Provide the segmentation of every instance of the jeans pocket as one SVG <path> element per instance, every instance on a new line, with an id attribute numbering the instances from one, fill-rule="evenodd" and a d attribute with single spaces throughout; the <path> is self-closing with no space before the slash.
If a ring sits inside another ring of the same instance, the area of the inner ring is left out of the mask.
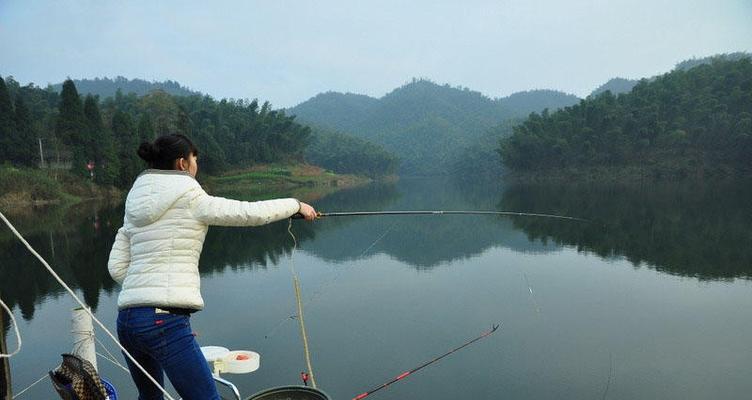
<path id="1" fill-rule="evenodd" d="M 177 358 L 181 358 L 186 350 L 189 349 L 191 344 L 194 339 L 190 330 L 189 317 L 184 315 L 174 315 L 165 319 L 162 326 L 163 332 L 162 340 L 159 352 L 160 361 L 168 362 L 173 361 Z"/>

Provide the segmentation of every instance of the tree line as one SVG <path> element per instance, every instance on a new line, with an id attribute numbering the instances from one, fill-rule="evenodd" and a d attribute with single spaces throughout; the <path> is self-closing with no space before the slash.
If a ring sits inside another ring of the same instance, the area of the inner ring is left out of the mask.
<path id="1" fill-rule="evenodd" d="M 691 181 L 644 183 L 542 182 L 515 183 L 504 188 L 498 208 L 575 216 L 586 219 L 591 222 L 578 223 L 542 218 L 512 217 L 515 228 L 522 230 L 531 241 L 551 242 L 558 245 L 573 246 L 580 252 L 594 253 L 603 258 L 623 257 L 636 267 L 643 266 L 676 275 L 706 279 L 752 278 L 752 249 L 749 228 L 752 223 L 752 215 L 749 211 L 749 202 L 752 197 L 752 187 L 749 180 L 734 180 L 709 181 L 701 186 Z"/>
<path id="2" fill-rule="evenodd" d="M 600 167 L 613 168 L 633 167 L 651 175 L 694 176 L 707 174 L 744 175 L 752 173 L 752 68 L 750 57 L 737 60 L 717 59 L 690 69 L 678 69 L 649 81 L 643 79 L 630 92 L 615 96 L 608 91 L 556 112 L 533 113 L 521 124 L 515 127 L 512 135 L 501 140 L 498 150 L 506 167 L 516 172 L 553 173 L 587 170 Z"/>
<path id="3" fill-rule="evenodd" d="M 395 174 L 400 160 L 391 153 L 387 152 L 383 147 L 361 138 L 346 134 L 321 128 L 314 128 L 310 143 L 305 152 L 306 160 L 329 170 L 339 173 L 351 173 L 368 176 L 373 178 L 381 176 Z"/>
<path id="4" fill-rule="evenodd" d="M 119 88 L 123 93 L 134 93 L 139 96 L 143 96 L 148 94 L 155 90 L 161 90 L 169 94 L 176 96 L 202 95 L 202 93 L 183 86 L 178 82 L 170 80 L 160 81 L 148 81 L 141 79 L 129 79 L 122 76 L 111 78 L 73 79 L 79 93 L 90 94 L 101 98 L 114 97 Z M 51 85 L 55 91 L 60 92 L 62 88 L 62 83 Z"/>
<path id="5" fill-rule="evenodd" d="M 87 166 L 93 164 L 93 180 L 100 184 L 127 187 L 145 166 L 136 153 L 139 143 L 152 140 L 159 135 L 181 133 L 190 136 L 200 150 L 201 170 L 212 175 L 261 163 L 286 162 L 304 162 L 304 150 L 311 144 L 311 129 L 280 110 L 274 110 L 268 102 L 226 99 L 218 100 L 203 95 L 175 96 L 157 89 L 144 96 L 117 91 L 114 96 L 101 100 L 96 96 L 79 94 L 74 82 L 69 79 L 64 82 L 59 93 L 52 88 L 42 89 L 32 84 L 22 86 L 11 77 L 0 78 L 0 161 L 23 167 L 36 167 L 50 163 L 83 177 L 90 176 Z M 349 161 L 331 167 L 339 172 L 362 172 L 353 159 L 367 159 L 372 174 L 392 173 L 395 161 L 392 156 L 382 151 L 371 154 L 373 147 L 345 140 L 344 149 L 334 156 L 349 156 Z M 314 146 L 318 159 L 325 150 L 318 140 Z M 40 148 L 45 157 L 41 161 Z"/>

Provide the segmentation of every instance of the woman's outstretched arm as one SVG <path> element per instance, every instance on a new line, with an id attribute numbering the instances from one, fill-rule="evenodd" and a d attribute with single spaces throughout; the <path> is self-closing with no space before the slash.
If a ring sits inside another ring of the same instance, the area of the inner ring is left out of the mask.
<path id="1" fill-rule="evenodd" d="M 191 211 L 196 219 L 209 225 L 232 226 L 258 226 L 288 218 L 299 212 L 309 219 L 316 215 L 312 207 L 293 198 L 278 199 L 252 202 L 235 200 L 208 195 L 203 189 L 197 188 L 191 203 Z"/>

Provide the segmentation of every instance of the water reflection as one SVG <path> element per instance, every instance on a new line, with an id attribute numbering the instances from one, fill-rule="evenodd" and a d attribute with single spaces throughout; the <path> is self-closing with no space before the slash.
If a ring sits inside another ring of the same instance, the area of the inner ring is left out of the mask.
<path id="1" fill-rule="evenodd" d="M 12 221 L 36 250 L 47 259 L 59 275 L 72 287 L 81 291 L 85 300 L 92 308 L 96 309 L 101 291 L 111 292 L 115 284 L 109 277 L 106 264 L 115 233 L 122 223 L 122 208 L 92 203 L 83 203 L 70 208 L 61 207 L 38 210 L 26 215 L 9 215 Z M 19 306 L 24 319 L 32 319 L 35 305 L 47 296 L 57 296 L 64 291 L 61 287 L 17 239 L 5 227 L 0 232 L 0 295 L 10 307 Z"/>
<path id="2" fill-rule="evenodd" d="M 312 223 L 295 222 L 293 228 L 301 249 L 328 262 L 341 263 L 381 253 L 421 270 L 476 256 L 493 247 L 502 247 L 519 252 L 538 253 L 555 251 L 565 244 L 604 257 L 625 257 L 635 265 L 646 265 L 661 271 L 704 279 L 751 278 L 752 271 L 752 186 L 748 184 L 683 185 L 657 186 L 520 184 L 507 186 L 491 185 L 458 185 L 436 180 L 404 180 L 394 184 L 379 184 L 338 192 L 316 201 L 317 208 L 324 211 L 422 209 L 498 209 L 574 215 L 598 221 L 588 224 L 546 219 L 463 216 L 447 216 L 330 218 Z M 53 266 L 66 282 L 80 291 L 88 304 L 96 309 L 101 292 L 110 293 L 116 288 L 107 271 L 106 262 L 115 233 L 122 222 L 123 206 L 85 203 L 68 208 L 50 208 L 10 217 L 29 241 Z M 201 274 L 220 273 L 226 269 L 265 268 L 288 256 L 293 244 L 287 232 L 287 222 L 252 229 L 212 228 L 207 236 L 200 264 Z M 59 296 L 63 291 L 59 286 L 7 229 L 0 229 L 0 296 L 12 307 L 19 307 L 25 320 L 33 319 L 35 305 L 49 296 Z"/>
<path id="3" fill-rule="evenodd" d="M 287 229 L 286 221 L 273 224 L 249 229 L 212 227 L 207 235 L 200 262 L 200 269 L 202 273 L 221 271 L 228 267 L 233 269 L 252 268 L 264 268 L 269 264 L 276 265 L 280 257 L 288 255 L 294 245 Z M 398 195 L 394 184 L 376 184 L 334 193 L 314 203 L 319 210 L 353 210 L 361 207 L 380 209 L 394 200 Z M 313 224 L 295 221 L 292 230 L 302 249 L 308 246 L 303 243 L 313 242 L 323 230 L 336 230 L 348 224 L 346 220 L 333 220 L 329 221 L 318 221 Z"/>
<path id="4" fill-rule="evenodd" d="M 511 225 L 511 220 L 500 217 L 445 215 L 441 216 L 399 216 L 353 217 L 324 220 L 316 228 L 317 240 L 307 245 L 305 249 L 320 257 L 333 262 L 341 262 L 356 259 L 367 249 L 369 254 L 383 253 L 419 269 L 427 269 L 456 260 L 474 257 L 494 246 L 506 247 L 518 251 L 536 253 L 550 251 L 555 248 L 540 242 L 532 242 Z M 339 198 L 323 199 L 319 206 L 324 209 L 331 204 L 331 209 L 342 210 L 412 210 L 419 209 L 450 210 L 494 210 L 497 195 L 489 191 L 489 186 L 469 185 L 459 187 L 441 180 L 407 179 L 399 182 L 394 191 L 399 194 L 381 204 L 368 204 L 364 201 L 370 197 L 367 190 L 341 194 L 351 198 L 352 206 L 341 203 Z"/>
<path id="5" fill-rule="evenodd" d="M 524 231 L 531 240 L 551 240 L 559 244 L 577 246 L 578 250 L 591 252 L 603 257 L 624 256 L 636 266 L 645 265 L 663 272 L 702 279 L 751 278 L 752 274 L 752 187 L 749 182 L 720 182 L 709 184 L 694 183 L 654 185 L 519 184 L 507 187 L 501 199 L 499 208 L 573 215 L 594 220 L 590 225 L 567 224 L 545 219 L 514 218 L 514 226 Z"/>

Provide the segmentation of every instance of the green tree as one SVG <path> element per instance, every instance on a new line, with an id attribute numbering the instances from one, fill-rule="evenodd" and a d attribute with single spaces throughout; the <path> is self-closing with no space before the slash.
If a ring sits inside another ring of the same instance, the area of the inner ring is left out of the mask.
<path id="1" fill-rule="evenodd" d="M 9 150 L 12 146 L 13 139 L 12 138 L 15 133 L 14 113 L 9 92 L 4 80 L 0 76 L 0 161 L 5 160 L 9 160 L 10 157 Z"/>
<path id="2" fill-rule="evenodd" d="M 85 153 L 90 160 L 95 162 L 95 182 L 102 184 L 113 184 L 119 172 L 119 161 L 117 155 L 117 150 L 111 132 L 104 127 L 98 105 L 97 99 L 91 95 L 87 95 L 84 102 L 84 114 L 88 141 L 85 145 Z"/>
<path id="3" fill-rule="evenodd" d="M 215 127 L 208 120 L 204 120 L 193 136 L 195 138 L 196 146 L 200 149 L 201 155 L 201 166 L 204 171 L 209 174 L 215 174 L 220 172 L 226 168 L 226 161 L 224 152 L 220 145 L 216 142 Z"/>
<path id="4" fill-rule="evenodd" d="M 513 135 L 502 140 L 499 151 L 506 166 L 512 170 L 529 173 L 560 174 L 578 173 L 607 168 L 609 173 L 628 169 L 639 172 L 640 176 L 673 177 L 740 174 L 752 174 L 749 152 L 749 113 L 752 108 L 752 58 L 743 58 L 735 61 L 713 59 L 687 70 L 678 69 L 649 81 L 643 80 L 636 84 L 631 92 L 614 96 L 609 91 L 587 98 L 578 104 L 553 113 L 531 114 L 529 118 L 515 128 Z"/>
<path id="5" fill-rule="evenodd" d="M 55 132 L 56 136 L 63 144 L 67 146 L 71 154 L 72 172 L 77 175 L 83 176 L 87 176 L 86 164 L 90 161 L 86 151 L 86 147 L 88 143 L 81 100 L 74 84 L 72 80 L 68 79 L 63 83 L 58 110 L 58 115 L 56 121 Z"/>
<path id="6" fill-rule="evenodd" d="M 137 131 L 140 142 L 149 142 L 155 140 L 155 133 L 153 123 L 148 113 L 142 113 L 139 119 Z"/>
<path id="7" fill-rule="evenodd" d="M 140 103 L 143 110 L 151 115 L 154 119 L 154 126 L 157 136 L 178 133 L 178 123 L 180 111 L 173 97 L 164 91 L 156 90 L 145 96 L 140 99 Z"/>
<path id="8" fill-rule="evenodd" d="M 38 158 L 36 154 L 36 142 L 29 108 L 26 105 L 22 96 L 19 93 L 16 97 L 15 108 L 15 123 L 16 131 L 10 146 L 7 150 L 10 155 L 10 159 L 15 163 L 19 165 L 30 166 L 35 166 Z"/>
<path id="9" fill-rule="evenodd" d="M 112 130 L 118 149 L 118 158 L 120 162 L 120 168 L 115 183 L 118 187 L 127 188 L 143 168 L 143 164 L 137 154 L 137 150 L 139 145 L 139 135 L 134 127 L 133 120 L 129 114 L 118 110 L 114 114 L 112 118 Z"/>

